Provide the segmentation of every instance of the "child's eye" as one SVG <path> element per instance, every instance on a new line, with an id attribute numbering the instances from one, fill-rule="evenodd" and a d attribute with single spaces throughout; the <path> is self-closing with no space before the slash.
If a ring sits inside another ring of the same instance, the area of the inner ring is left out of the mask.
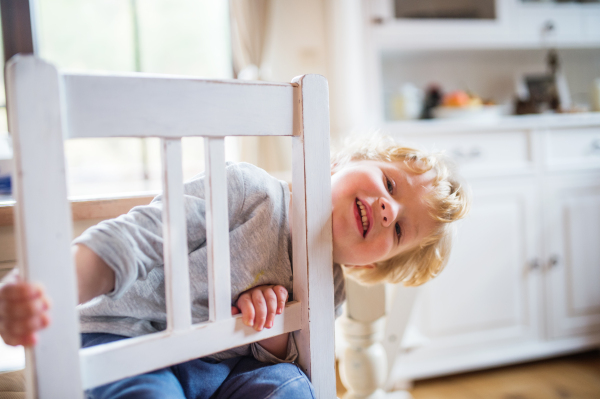
<path id="1" fill-rule="evenodd" d="M 391 194 L 393 193 L 393 189 L 394 187 L 390 179 L 386 177 L 386 181 L 387 187 L 388 192 Z"/>
<path id="2" fill-rule="evenodd" d="M 395 227 L 395 231 L 398 238 L 398 242 L 399 242 L 402 234 L 401 228 L 398 222 L 397 224 L 396 222 Z"/>

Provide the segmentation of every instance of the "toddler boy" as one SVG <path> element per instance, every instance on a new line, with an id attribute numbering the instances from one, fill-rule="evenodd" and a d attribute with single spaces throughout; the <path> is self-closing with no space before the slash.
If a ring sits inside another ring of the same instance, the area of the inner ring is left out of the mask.
<path id="1" fill-rule="evenodd" d="M 448 259 L 451 236 L 450 223 L 465 216 L 469 203 L 468 193 L 441 156 L 403 147 L 382 135 L 354 142 L 332 157 L 333 252 L 336 311 L 344 298 L 342 269 L 349 276 L 367 284 L 383 281 L 419 285 L 438 274 Z M 134 208 L 127 214 L 92 227 L 74 241 L 73 254 L 78 275 L 82 345 L 86 347 L 163 330 L 166 326 L 160 195 L 148 205 Z M 290 216 L 290 195 L 287 184 L 276 180 L 260 169 L 248 164 L 229 164 L 227 168 L 229 225 L 231 256 L 232 313 L 242 313 L 244 323 L 258 330 L 271 327 L 276 313 L 281 313 L 292 287 Z M 292 335 L 283 335 L 93 389 L 87 395 L 96 398 L 168 397 L 205 398 L 229 397 L 284 398 L 288 399 L 313 397 L 312 389 L 307 379 L 293 363 L 298 354 Z M 16 281 L 0 289 L 0 334 L 9 345 L 34 345 L 36 331 L 48 325 L 48 301 L 40 287 Z M 185 195 L 193 324 L 208 319 L 205 210 L 203 174 L 185 183 Z"/>

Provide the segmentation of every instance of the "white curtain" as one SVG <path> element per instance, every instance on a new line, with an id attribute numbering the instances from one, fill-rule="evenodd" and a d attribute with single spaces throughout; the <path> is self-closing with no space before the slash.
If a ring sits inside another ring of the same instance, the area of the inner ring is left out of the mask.
<path id="1" fill-rule="evenodd" d="M 231 32 L 233 64 L 235 76 L 239 79 L 256 80 L 260 79 L 260 67 L 262 62 L 263 54 L 268 32 L 269 4 L 270 0 L 230 0 L 231 28 Z"/>
<path id="2" fill-rule="evenodd" d="M 264 63 L 265 51 L 271 32 L 271 0 L 230 0 L 232 54 L 234 73 L 238 79 L 253 80 L 261 80 L 265 78 L 264 73 L 260 73 Z M 239 160 L 252 163 L 270 172 L 280 172 L 289 168 L 286 153 L 281 147 L 287 142 L 277 137 L 244 137 L 238 139 Z"/>

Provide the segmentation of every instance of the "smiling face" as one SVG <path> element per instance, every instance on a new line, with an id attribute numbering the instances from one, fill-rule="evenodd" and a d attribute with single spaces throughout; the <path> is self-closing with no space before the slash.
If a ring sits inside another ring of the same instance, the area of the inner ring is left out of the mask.
<path id="1" fill-rule="evenodd" d="M 424 197 L 432 188 L 433 172 L 418 174 L 411 172 L 404 163 L 366 160 L 349 162 L 341 169 L 332 175 L 333 233 L 333 261 L 350 267 L 360 266 L 371 267 L 375 262 L 384 261 L 414 247 L 435 229 L 436 223 L 429 214 L 428 205 L 423 201 Z"/>

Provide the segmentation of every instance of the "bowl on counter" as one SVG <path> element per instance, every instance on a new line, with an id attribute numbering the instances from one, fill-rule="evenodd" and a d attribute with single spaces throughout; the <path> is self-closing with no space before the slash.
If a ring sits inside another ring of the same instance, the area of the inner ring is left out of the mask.
<path id="1" fill-rule="evenodd" d="M 506 106 L 502 105 L 483 105 L 479 106 L 456 107 L 446 106 L 439 106 L 433 109 L 433 116 L 437 119 L 453 119 L 468 120 L 489 121 L 493 121 L 499 119 L 504 115 L 506 115 Z"/>

